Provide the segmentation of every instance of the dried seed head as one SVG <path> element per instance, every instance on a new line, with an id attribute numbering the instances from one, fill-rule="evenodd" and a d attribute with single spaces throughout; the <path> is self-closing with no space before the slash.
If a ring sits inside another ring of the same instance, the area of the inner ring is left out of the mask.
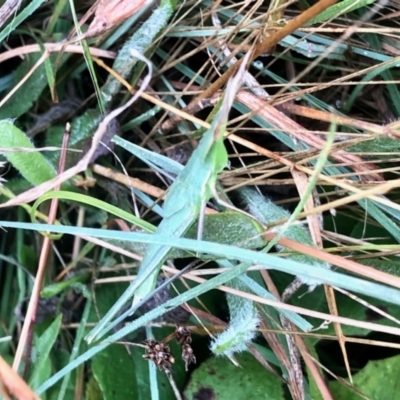
<path id="1" fill-rule="evenodd" d="M 143 358 L 150 361 L 153 361 L 159 369 L 163 370 L 166 372 L 170 372 L 172 368 L 172 364 L 174 364 L 175 360 L 171 353 L 169 346 L 161 342 L 159 342 L 153 339 L 149 339 L 144 342 L 146 349 L 146 354 L 143 355 Z"/>
<path id="2" fill-rule="evenodd" d="M 189 330 L 188 329 L 184 327 L 178 326 L 176 330 L 175 335 L 177 342 L 181 345 L 186 344 L 190 344 L 192 341 L 191 335 Z"/>
<path id="3" fill-rule="evenodd" d="M 194 365 L 196 362 L 196 358 L 194 355 L 194 353 L 192 347 L 188 344 L 183 344 L 182 347 L 182 360 L 184 361 L 185 365 L 185 370 L 188 371 L 188 366 L 193 363 Z"/>
<path id="4" fill-rule="evenodd" d="M 196 359 L 192 348 L 191 345 L 192 340 L 190 331 L 187 328 L 178 326 L 176 330 L 175 335 L 177 341 L 182 347 L 182 358 L 185 364 L 185 368 L 187 372 L 188 366 L 193 363 L 193 364 L 196 363 Z"/>

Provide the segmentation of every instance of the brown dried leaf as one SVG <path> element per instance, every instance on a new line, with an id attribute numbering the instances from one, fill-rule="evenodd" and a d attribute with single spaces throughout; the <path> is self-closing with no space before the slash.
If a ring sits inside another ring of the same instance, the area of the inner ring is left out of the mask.
<path id="1" fill-rule="evenodd" d="M 146 0 L 100 0 L 96 9 L 95 16 L 86 33 L 87 36 L 94 36 L 106 31 L 116 25 L 121 23 L 141 10 L 148 1 Z"/>

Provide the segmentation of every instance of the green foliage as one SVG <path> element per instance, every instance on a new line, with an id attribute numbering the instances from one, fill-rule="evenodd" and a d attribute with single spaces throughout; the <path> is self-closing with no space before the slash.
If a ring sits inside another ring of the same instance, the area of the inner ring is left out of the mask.
<path id="1" fill-rule="evenodd" d="M 50 353 L 57 339 L 61 327 L 62 315 L 59 315 L 43 333 L 39 336 L 35 336 L 34 341 L 34 353 L 33 372 L 29 380 L 29 384 L 35 389 L 45 382 L 50 376 L 52 372 L 52 366 L 50 357 Z"/>
<path id="2" fill-rule="evenodd" d="M 400 356 L 396 356 L 387 359 L 375 361 L 370 361 L 363 369 L 353 376 L 353 386 L 347 386 L 338 382 L 331 382 L 330 385 L 334 398 L 339 398 L 349 400 L 359 400 L 361 394 L 371 399 L 382 400 L 390 400 L 397 397 L 400 389 L 400 383 L 397 378 L 400 371 Z"/>
<path id="3" fill-rule="evenodd" d="M 150 398 L 150 385 L 149 362 L 143 359 L 144 350 L 142 346 L 138 346 L 143 339 L 144 332 L 142 330 L 133 335 L 127 336 L 124 341 L 131 340 L 135 343 L 126 346 L 122 343 L 113 344 L 93 357 L 91 364 L 94 379 L 97 384 L 92 383 L 90 391 L 94 390 L 97 385 L 103 399 L 137 399 Z M 90 320 L 95 321 L 105 315 L 108 310 L 115 302 L 122 292 L 123 285 L 102 285 L 96 290 L 95 297 L 98 305 L 97 310 L 92 309 Z M 157 371 L 157 378 L 160 392 L 163 393 L 163 399 L 174 399 L 166 374 L 162 371 Z M 172 348 L 178 361 L 174 367 L 174 376 L 177 384 L 181 386 L 185 378 L 182 362 L 179 361 L 178 349 Z M 165 329 L 157 330 L 157 335 L 161 337 L 171 332 L 171 329 Z M 92 397 L 96 394 L 90 394 Z"/>
<path id="4" fill-rule="evenodd" d="M 184 235 L 193 224 L 203 210 L 205 204 L 216 191 L 216 183 L 220 172 L 228 165 L 228 154 L 224 144 L 224 138 L 228 116 L 236 95 L 242 84 L 244 69 L 243 66 L 234 78 L 229 81 L 226 93 L 223 100 L 218 106 L 218 113 L 185 167 L 178 176 L 172 185 L 164 203 L 164 217 L 155 233 L 161 235 L 167 235 L 173 238 L 178 238 Z M 88 341 L 93 341 L 96 337 L 116 315 L 130 298 L 134 295 L 133 306 L 139 303 L 155 289 L 158 275 L 163 264 L 166 260 L 173 246 L 157 245 L 148 246 L 139 269 L 138 276 L 107 314 L 88 336 Z"/>
<path id="5" fill-rule="evenodd" d="M 77 164 L 76 163 L 82 156 L 82 150 L 87 150 L 92 136 L 103 117 L 101 113 L 98 110 L 90 109 L 81 116 L 74 119 L 71 126 L 71 134 L 69 142 L 69 147 L 80 151 L 77 153 L 69 153 L 67 160 L 67 167 Z M 53 129 L 51 133 L 47 136 L 46 143 L 47 146 L 60 146 L 65 129 L 62 128 L 58 129 Z M 58 162 L 58 158 L 56 154 L 50 152 L 49 156 L 50 160 L 55 164 Z"/>
<path id="6" fill-rule="evenodd" d="M 234 353 L 246 351 L 247 349 L 246 345 L 252 341 L 255 337 L 257 328 L 260 324 L 260 320 L 256 306 L 254 302 L 236 295 L 228 294 L 227 297 L 227 301 L 230 313 L 230 323 L 228 328 L 214 339 L 211 345 L 211 349 L 215 355 L 233 356 Z M 230 286 L 235 289 L 244 291 L 247 286 L 238 279 L 230 281 Z"/>
<path id="7" fill-rule="evenodd" d="M 162 0 L 158 6 L 149 1 L 137 24 L 133 18 L 118 26 L 109 36 L 88 39 L 81 44 L 71 42 L 60 52 L 40 61 L 46 44 L 69 40 L 70 29 L 80 23 L 74 9 L 66 1 L 48 2 L 33 0 L 11 18 L 9 24 L 0 31 L 1 54 L 0 89 L 2 99 L 22 81 L 22 85 L 0 108 L 0 158 L 10 164 L 0 171 L 8 181 L 0 189 L 0 202 L 55 177 L 60 151 L 35 151 L 42 146 L 61 146 L 67 120 L 72 124 L 65 168 L 75 165 L 89 147 L 94 133 L 106 114 L 128 101 L 131 95 L 117 78 L 92 61 L 88 46 L 98 52 L 112 68 L 137 90 L 142 84 L 145 64 L 132 54 L 133 49 L 148 57 L 153 66 L 153 75 L 145 96 L 110 123 L 102 143 L 114 150 L 115 158 L 103 145 L 92 160 L 109 168 L 109 177 L 93 174 L 94 186 L 73 187 L 67 182 L 61 191 L 42 194 L 35 203 L 0 211 L 0 352 L 11 364 L 18 343 L 16 339 L 41 255 L 42 231 L 61 233 L 53 241 L 41 293 L 42 299 L 71 300 L 71 321 L 61 314 L 36 326 L 27 382 L 46 400 L 72 400 L 81 392 L 88 399 L 175 399 L 167 375 L 143 358 L 145 333 L 170 344 L 175 361 L 171 373 L 181 393 L 190 375 L 186 398 L 290 398 L 285 386 L 288 372 L 280 357 L 289 352 L 280 317 L 285 316 L 304 336 L 312 356 L 329 368 L 341 371 L 324 348 L 324 335 L 336 335 L 332 323 L 324 330 L 317 328 L 330 314 L 323 286 L 288 300 L 297 309 L 283 309 L 279 297 L 295 275 L 311 286 L 322 283 L 345 289 L 373 306 L 372 310 L 344 294 L 334 293 L 340 316 L 348 318 L 341 326 L 345 336 L 379 335 L 389 327 L 399 333 L 391 318 L 376 313 L 381 310 L 400 320 L 398 282 L 400 222 L 397 182 L 385 193 L 365 174 L 360 176 L 355 168 L 368 162 L 385 171 L 381 179 L 397 180 L 398 122 L 381 129 L 380 125 L 396 120 L 400 110 L 400 95 L 397 87 L 399 36 L 392 28 L 398 17 L 387 20 L 388 7 L 366 28 L 363 19 L 382 4 L 374 0 L 340 1 L 310 21 L 307 29 L 300 29 L 283 38 L 267 57 L 256 59 L 248 69 L 257 81 L 246 75 L 245 89 L 284 111 L 274 120 L 257 106 L 238 101 L 229 85 L 200 105 L 206 107 L 216 105 L 211 114 L 192 105 L 188 112 L 212 124 L 211 130 L 176 113 L 226 70 L 231 55 L 243 58 L 242 44 L 248 42 L 254 32 L 275 32 L 301 11 L 316 3 L 304 0 L 289 5 L 283 1 L 268 2 L 255 9 L 204 0 L 195 4 L 177 0 Z M 279 220 L 283 224 L 271 229 L 312 249 L 314 245 L 304 219 L 297 223 L 308 196 L 321 197 L 322 205 L 352 195 L 354 190 L 376 187 L 377 196 L 368 195 L 324 213 L 324 249 L 391 275 L 393 288 L 343 270 L 310 256 L 265 240 L 262 234 Z M 374 400 L 397 397 L 398 357 L 372 362 L 354 375 L 355 390 L 329 381 L 334 398 L 356 399 L 355 389 Z M 171 296 L 136 314 L 127 301 L 131 295 L 150 298 L 160 267 L 168 259 L 175 259 L 176 268 L 200 260 L 189 279 L 179 278 L 170 285 Z M 190 317 L 191 341 L 198 364 L 187 374 L 171 327 L 162 326 L 164 314 L 184 304 L 202 312 Z M 60 107 L 72 97 L 74 105 L 60 119 L 51 119 L 34 134 L 30 124 L 45 119 L 57 96 Z M 203 216 L 201 206 L 213 196 L 215 184 L 229 211 Z M 166 191 L 166 199 L 157 199 L 151 186 L 127 187 L 116 181 L 115 170 L 135 178 L 144 186 L 148 183 Z M 316 121 L 318 110 L 352 118 L 351 124 L 328 128 L 326 120 Z M 56 225 L 37 224 L 52 198 L 60 200 Z M 285 190 L 296 169 L 307 172 L 309 181 L 305 190 Z M 304 398 L 321 398 L 311 370 L 307 369 Z M 246 350 L 249 343 L 275 368 L 277 377 L 264 369 Z M 123 255 L 82 239 L 85 234 L 117 246 Z M 137 272 L 126 269 L 139 266 L 139 276 L 130 288 L 124 278 Z M 223 333 L 210 315 L 230 322 Z M 342 153 L 359 157 L 360 162 L 333 158 Z M 221 286 L 240 291 L 242 296 L 222 292 Z M 233 203 L 254 216 L 230 210 Z M 236 358 L 241 367 L 235 367 L 225 355 Z M 376 125 L 369 133 L 362 120 Z M 30 54 L 32 44 L 38 44 L 41 51 Z M 66 310 L 59 303 L 52 315 Z M 348 26 L 356 30 L 350 37 L 345 30 Z M 89 7 L 79 4 L 80 15 Z M 256 328 L 271 328 L 267 335 Z M 249 188 L 255 184 L 263 195 Z M 329 27 L 316 25 L 329 20 Z M 260 19 L 259 12 L 272 18 Z M 174 126 L 164 129 L 165 121 Z M 22 59 L 8 57 L 18 53 Z"/>
<path id="8" fill-rule="evenodd" d="M 352 11 L 357 10 L 361 8 L 376 2 L 376 0 L 362 0 L 358 1 L 350 0 L 343 0 L 336 4 L 331 6 L 327 9 L 322 12 L 316 17 L 309 21 L 307 25 L 310 25 L 323 22 L 328 21 L 334 18 L 336 18 L 342 14 L 349 13 Z"/>
<path id="9" fill-rule="evenodd" d="M 87 400 L 103 400 L 103 395 L 98 383 L 96 379 L 92 376 L 89 380 L 86 386 L 86 391 L 85 396 Z"/>
<path id="10" fill-rule="evenodd" d="M 65 292 L 72 287 L 76 286 L 76 284 L 86 280 L 89 276 L 89 274 L 82 274 L 84 275 L 79 275 L 74 277 L 70 279 L 65 280 L 59 283 L 53 284 L 45 287 L 41 292 L 41 297 L 44 298 L 50 298 L 59 294 Z"/>
<path id="11" fill-rule="evenodd" d="M 258 225 L 255 220 L 239 212 L 226 211 L 215 214 L 209 214 L 205 216 L 203 224 L 203 240 L 209 242 L 234 245 L 247 249 L 255 249 L 264 246 L 265 242 L 260 234 L 262 230 L 261 225 Z M 134 242 L 110 240 L 110 243 L 115 244 L 124 249 L 143 255 L 148 246 L 139 242 Z M 190 252 L 177 248 L 171 249 L 170 258 L 186 258 L 195 256 L 194 252 Z M 196 239 L 198 234 L 198 220 L 189 229 L 184 237 L 191 239 Z M 206 259 L 210 257 L 206 254 L 200 254 L 199 257 Z"/>
<path id="12" fill-rule="evenodd" d="M 46 65 L 43 63 L 37 67 L 24 84 L 18 90 L 0 109 L 0 119 L 17 118 L 21 116 L 27 112 L 39 98 L 48 83 L 44 77 L 46 74 Z M 39 60 L 42 55 L 39 53 L 34 53 L 27 56 L 21 64 L 13 73 L 13 87 L 20 83 L 22 79 L 26 76 Z M 56 58 L 56 55 L 50 55 L 50 61 L 54 62 Z M 62 56 L 62 62 L 66 61 L 67 56 Z"/>
<path id="13" fill-rule="evenodd" d="M 14 126 L 13 122 L 9 120 L 0 121 L 1 139 L 1 146 L 6 149 L 5 155 L 8 160 L 21 174 L 29 182 L 34 185 L 37 185 L 55 177 L 55 171 L 43 156 L 42 154 L 37 151 L 32 143 L 26 135 L 21 130 Z M 23 151 L 22 149 L 32 150 L 30 151 Z M 12 150 L 14 151 L 7 152 L 7 150 Z"/>
<path id="14" fill-rule="evenodd" d="M 252 215 L 253 215 L 261 222 L 265 224 L 272 224 L 277 221 L 290 217 L 290 213 L 281 207 L 274 204 L 271 200 L 260 195 L 255 191 L 248 188 L 243 188 L 240 192 L 246 207 Z M 284 235 L 288 238 L 306 245 L 313 246 L 313 243 L 309 232 L 302 226 L 295 222 L 286 228 Z M 305 264 L 314 265 L 321 268 L 330 268 L 330 265 L 307 255 L 303 254 L 292 254 L 292 251 L 278 244 L 277 247 L 280 251 L 289 253 L 288 258 Z M 299 279 L 304 283 L 310 285 L 320 284 L 317 280 L 310 279 L 299 275 Z"/>
<path id="15" fill-rule="evenodd" d="M 151 398 L 150 392 L 149 375 L 149 362 L 143 359 L 143 348 L 132 346 L 128 349 L 124 346 L 120 344 L 114 344 L 92 358 L 92 365 L 93 375 L 97 382 L 104 400 L 125 399 L 139 400 L 145 398 Z M 158 378 L 162 399 L 171 400 L 175 398 L 172 392 L 166 375 L 162 371 L 158 371 Z"/>
<path id="16" fill-rule="evenodd" d="M 235 357 L 238 362 L 240 367 L 236 367 L 229 359 L 220 357 L 214 357 L 209 359 L 200 366 L 193 374 L 189 384 L 185 391 L 185 395 L 188 400 L 192 400 L 203 397 L 212 397 L 223 400 L 230 400 L 236 398 L 265 398 L 277 400 L 283 400 L 284 396 L 281 382 L 270 372 L 265 369 L 255 360 L 253 356 L 247 353 L 243 353 Z"/>

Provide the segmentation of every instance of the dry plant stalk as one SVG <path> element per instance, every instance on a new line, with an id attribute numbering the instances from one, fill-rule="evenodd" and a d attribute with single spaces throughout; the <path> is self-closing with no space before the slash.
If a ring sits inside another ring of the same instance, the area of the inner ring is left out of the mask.
<path id="1" fill-rule="evenodd" d="M 13 364 L 13 369 L 17 372 L 24 352 L 26 352 L 25 369 L 27 369 L 29 363 L 32 346 L 33 331 L 39 303 L 40 293 L 42 286 L 52 240 L 49 236 L 45 236 L 42 247 L 37 271 L 33 288 L 21 333 Z M 61 153 L 59 163 L 58 174 L 60 174 L 64 171 L 66 159 L 66 149 L 68 148 L 71 126 L 67 124 L 63 139 L 62 147 L 63 151 Z M 54 198 L 51 202 L 48 219 L 48 224 L 54 224 L 57 214 L 59 200 Z M 61 183 L 55 187 L 55 190 L 60 190 Z"/>
<path id="2" fill-rule="evenodd" d="M 0 11 L 0 28 L 4 25 L 11 15 L 16 14 L 17 11 L 22 1 L 23 0 L 8 0 L 1 6 Z"/>
<path id="3" fill-rule="evenodd" d="M 25 382 L 4 360 L 0 355 L 0 395 L 4 397 L 7 400 L 12 398 L 19 400 L 40 400 L 40 399 Z"/>
<path id="4" fill-rule="evenodd" d="M 261 55 L 266 53 L 285 37 L 304 25 L 313 18 L 318 15 L 326 9 L 337 2 L 337 0 L 321 0 L 298 16 L 291 20 L 283 27 L 272 33 L 273 34 L 257 45 L 255 47 L 250 60 L 249 63 Z M 230 78 L 240 66 L 243 60 L 243 58 L 230 66 L 228 70 L 222 75 L 210 86 L 190 102 L 188 106 L 184 110 L 186 111 L 189 107 L 193 107 L 193 105 L 204 99 L 212 97 L 219 89 L 227 83 Z"/>
<path id="5" fill-rule="evenodd" d="M 303 142 L 316 149 L 322 150 L 325 144 L 325 140 L 315 135 L 272 106 L 267 102 L 254 96 L 253 94 L 242 91 L 237 94 L 237 100 L 248 107 L 249 109 L 258 114 L 278 128 L 290 133 L 291 136 Z M 383 179 L 379 174 L 374 172 L 377 168 L 374 164 L 365 162 L 359 157 L 344 150 L 338 150 L 333 152 L 330 156 L 339 162 L 348 164 L 353 170 L 360 174 L 361 179 L 373 181 L 382 181 Z"/>

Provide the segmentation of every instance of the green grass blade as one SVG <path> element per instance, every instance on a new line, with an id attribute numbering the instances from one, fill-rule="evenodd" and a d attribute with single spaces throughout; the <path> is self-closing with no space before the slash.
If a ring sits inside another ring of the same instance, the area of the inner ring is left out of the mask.
<path id="1" fill-rule="evenodd" d="M 88 228 L 64 226 L 45 224 L 36 224 L 5 221 L 0 221 L 0 226 L 7 228 L 15 228 L 39 231 L 47 231 L 57 233 L 92 236 L 104 239 L 112 239 L 141 242 L 179 248 L 189 250 L 198 253 L 205 253 L 212 254 L 218 257 L 234 259 L 247 263 L 258 264 L 263 265 L 267 268 L 275 269 L 293 275 L 301 275 L 320 282 L 322 284 L 327 284 L 373 297 L 395 304 L 400 305 L 400 290 L 390 288 L 386 286 L 332 271 L 309 265 L 305 266 L 304 264 L 290 260 L 255 251 L 249 250 L 227 245 L 182 238 L 178 238 L 155 234 L 149 234 Z M 247 266 L 242 272 L 243 272 L 249 267 Z M 238 266 L 236 269 L 241 270 Z"/>

